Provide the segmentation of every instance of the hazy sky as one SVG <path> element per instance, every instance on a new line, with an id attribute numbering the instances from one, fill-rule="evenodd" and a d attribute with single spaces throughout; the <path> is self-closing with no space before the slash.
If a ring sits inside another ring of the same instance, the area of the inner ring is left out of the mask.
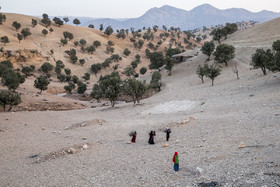
<path id="1" fill-rule="evenodd" d="M 99 18 L 103 17 L 118 18 L 129 18 L 138 17 L 142 15 L 151 8 L 156 7 L 160 7 L 164 5 L 168 5 L 187 10 L 190 10 L 195 7 L 199 5 L 207 3 L 212 5 L 220 9 L 235 8 L 244 8 L 251 11 L 256 12 L 263 10 L 269 10 L 277 12 L 280 12 L 280 0 L 230 0 L 232 1 L 224 0 L 0 0 L 1 11 L 4 12 L 19 13 L 29 15 L 42 15 L 44 12 L 51 16 L 83 16 Z"/>

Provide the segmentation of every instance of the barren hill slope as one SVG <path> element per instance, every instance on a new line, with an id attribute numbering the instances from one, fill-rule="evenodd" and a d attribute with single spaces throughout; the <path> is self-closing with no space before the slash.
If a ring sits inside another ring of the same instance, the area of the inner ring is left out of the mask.
<path id="1" fill-rule="evenodd" d="M 240 31 L 235 33 L 228 38 L 225 42 L 235 46 L 236 50 L 236 58 L 248 64 L 249 64 L 251 55 L 254 53 L 257 48 L 271 48 L 273 42 L 280 39 L 280 18 L 278 18 L 261 24 L 259 24 L 254 27 L 244 31 Z"/>
<path id="2" fill-rule="evenodd" d="M 279 74 L 268 73 L 265 77 L 259 70 L 250 70 L 250 66 L 246 59 L 251 55 L 246 53 L 255 47 L 263 45 L 261 37 L 255 39 L 253 43 L 236 39 L 234 44 L 233 38 L 248 32 L 244 31 L 230 37 L 227 42 L 231 42 L 238 48 L 236 56 L 241 79 L 237 80 L 230 67 L 224 66 L 220 76 L 215 79 L 215 85 L 211 87 L 211 82 L 208 78 L 203 85 L 195 73 L 198 64 L 203 65 L 207 57 L 201 53 L 193 58 L 174 67 L 171 77 L 164 70 L 162 80 L 164 86 L 162 91 L 150 98 L 143 100 L 143 104 L 134 106 L 130 103 L 117 104 L 115 108 L 105 107 L 88 108 L 83 110 L 59 111 L 38 111 L 10 112 L 0 113 L 0 184 L 4 186 L 195 186 L 216 184 L 220 186 L 279 186 L 280 146 L 280 94 Z M 179 152 L 180 168 L 179 172 L 174 173 L 172 158 L 175 151 Z M 155 145 L 148 145 L 148 132 L 156 130 Z M 137 131 L 137 138 L 136 143 L 130 144 L 128 133 L 132 131 Z M 170 141 L 166 142 L 165 135 L 162 130 L 169 126 L 172 130 Z M 49 95 L 42 95 L 46 99 L 50 99 Z M 257 29 L 262 30 L 262 24 Z M 267 39 L 272 42 L 275 38 Z"/>

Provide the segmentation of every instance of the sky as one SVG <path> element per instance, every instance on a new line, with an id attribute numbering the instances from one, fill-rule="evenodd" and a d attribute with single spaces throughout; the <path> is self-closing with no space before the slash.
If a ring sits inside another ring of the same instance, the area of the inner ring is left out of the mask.
<path id="1" fill-rule="evenodd" d="M 232 1 L 224 0 L 0 0 L 1 12 L 16 13 L 28 15 L 38 16 L 46 13 L 51 16 L 78 16 L 98 18 L 135 18 L 140 16 L 153 7 L 160 7 L 164 5 L 169 5 L 186 10 L 190 10 L 197 6 L 207 3 L 219 9 L 238 8 L 244 8 L 253 12 L 258 12 L 264 10 L 268 10 L 276 12 L 280 12 L 280 0 L 230 0 Z"/>

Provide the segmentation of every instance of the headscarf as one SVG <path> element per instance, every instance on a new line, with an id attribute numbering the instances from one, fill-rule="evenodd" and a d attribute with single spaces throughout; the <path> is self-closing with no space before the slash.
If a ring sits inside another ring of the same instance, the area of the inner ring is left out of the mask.
<path id="1" fill-rule="evenodd" d="M 178 154 L 178 152 L 175 152 L 174 156 L 173 157 L 173 161 L 175 164 L 175 156 L 179 155 Z"/>

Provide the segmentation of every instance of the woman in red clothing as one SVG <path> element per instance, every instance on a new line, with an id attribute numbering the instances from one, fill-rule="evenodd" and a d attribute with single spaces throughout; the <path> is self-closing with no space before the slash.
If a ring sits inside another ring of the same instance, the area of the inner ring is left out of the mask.
<path id="1" fill-rule="evenodd" d="M 178 152 L 175 152 L 174 156 L 173 157 L 174 167 L 174 171 L 178 171 L 179 169 L 179 159 Z"/>

